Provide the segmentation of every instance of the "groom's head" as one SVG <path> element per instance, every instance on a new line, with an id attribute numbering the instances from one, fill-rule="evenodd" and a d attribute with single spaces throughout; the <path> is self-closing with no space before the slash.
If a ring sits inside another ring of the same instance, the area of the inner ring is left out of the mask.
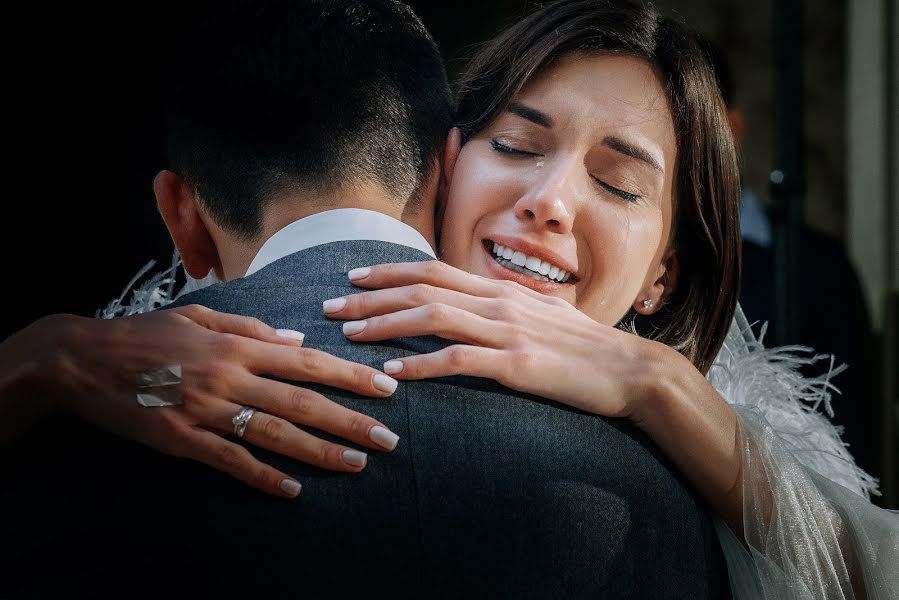
<path id="1" fill-rule="evenodd" d="M 407 6 L 393 0 L 267 0 L 235 2 L 213 16 L 189 36 L 171 67 L 167 106 L 170 170 L 159 174 L 154 186 L 161 211 L 190 272 L 199 276 L 207 269 L 228 270 L 223 263 L 249 262 L 250 255 L 268 236 L 295 219 L 332 208 L 355 206 L 387 213 L 422 229 L 432 228 L 433 205 L 441 152 L 452 117 L 451 97 L 439 51 L 427 30 Z"/>

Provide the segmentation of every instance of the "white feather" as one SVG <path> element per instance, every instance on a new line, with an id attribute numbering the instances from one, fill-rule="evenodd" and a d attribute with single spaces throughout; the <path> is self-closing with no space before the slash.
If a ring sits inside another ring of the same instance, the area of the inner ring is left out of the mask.
<path id="1" fill-rule="evenodd" d="M 840 391 L 830 380 L 845 369 L 845 364 L 834 368 L 834 357 L 827 355 L 815 355 L 810 348 L 799 346 L 765 348 L 762 342 L 766 329 L 764 325 L 757 340 L 739 307 L 724 345 L 709 373 L 709 380 L 728 403 L 753 410 L 765 420 L 800 464 L 866 498 L 872 494 L 879 495 L 878 480 L 856 466 L 847 446 L 840 440 L 841 428 L 835 427 L 827 417 L 833 417 L 832 393 Z M 823 360 L 830 360 L 826 373 L 816 377 L 807 377 L 800 372 L 800 367 L 817 363 Z"/>

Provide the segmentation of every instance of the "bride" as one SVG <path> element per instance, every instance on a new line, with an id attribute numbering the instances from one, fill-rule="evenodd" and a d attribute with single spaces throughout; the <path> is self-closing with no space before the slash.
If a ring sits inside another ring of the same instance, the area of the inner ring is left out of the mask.
<path id="1" fill-rule="evenodd" d="M 721 518 L 718 528 L 736 598 L 889 598 L 899 592 L 899 517 L 867 502 L 875 483 L 855 466 L 830 424 L 815 409 L 829 401 L 827 381 L 807 382 L 790 369 L 799 358 L 762 349 L 736 305 L 739 274 L 738 179 L 735 153 L 713 73 L 694 40 L 679 26 L 644 7 L 583 0 L 561 0 L 533 13 L 489 42 L 473 61 L 459 88 L 457 126 L 448 134 L 438 231 L 442 262 L 377 265 L 349 272 L 348 277 L 366 292 L 325 301 L 324 313 L 340 321 L 349 340 L 364 342 L 404 336 L 437 335 L 457 342 L 438 353 L 388 360 L 383 371 L 400 380 L 459 374 L 480 376 L 602 416 L 632 419 L 672 460 Z M 274 345 L 299 343 L 251 320 L 189 307 L 82 327 L 61 341 L 68 348 L 94 340 L 89 351 L 71 354 L 79 378 L 60 378 L 56 385 L 70 385 L 65 406 L 115 431 L 167 452 L 164 429 L 151 439 L 136 434 L 149 411 L 136 410 L 118 422 L 107 409 L 119 400 L 101 382 L 111 377 L 103 356 L 123 356 L 104 327 L 131 327 L 129 353 L 168 357 L 166 364 L 208 364 L 208 330 L 257 338 Z M 303 378 L 381 396 L 391 391 L 381 373 L 354 370 L 336 359 Z M 140 312 L 169 302 L 158 278 L 137 292 L 135 306 L 111 305 L 107 316 Z M 40 348 L 40 334 L 8 340 L 3 354 Z M 237 362 L 250 378 L 269 370 L 232 355 L 214 360 Z M 184 380 L 185 403 L 210 385 Z M 335 424 L 348 415 L 335 411 L 332 433 L 348 433 Z M 46 333 L 61 324 L 58 318 L 36 326 Z M 353 472 L 362 465 L 321 465 Z M 241 397 L 227 400 L 253 406 L 253 398 Z M 75 399 L 89 396 L 92 402 L 78 405 Z M 217 370 L 199 370 L 214 380 Z"/>

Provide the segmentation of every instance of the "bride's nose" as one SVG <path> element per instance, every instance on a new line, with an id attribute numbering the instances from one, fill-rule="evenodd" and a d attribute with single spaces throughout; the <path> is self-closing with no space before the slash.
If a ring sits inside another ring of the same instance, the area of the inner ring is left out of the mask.
<path id="1" fill-rule="evenodd" d="M 535 228 L 548 230 L 553 233 L 569 233 L 572 229 L 574 218 L 574 192 L 571 188 L 570 175 L 566 173 L 564 168 L 557 168 L 550 172 L 544 173 L 542 178 L 518 200 L 515 206 L 515 213 L 517 218 Z"/>

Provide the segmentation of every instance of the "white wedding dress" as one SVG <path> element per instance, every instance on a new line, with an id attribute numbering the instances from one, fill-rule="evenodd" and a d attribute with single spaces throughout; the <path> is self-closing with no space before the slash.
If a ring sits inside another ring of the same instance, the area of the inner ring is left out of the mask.
<path id="1" fill-rule="evenodd" d="M 876 480 L 857 467 L 828 416 L 832 416 L 830 378 L 843 370 L 832 366 L 825 376 L 810 379 L 799 373 L 799 367 L 826 357 L 808 355 L 809 349 L 800 347 L 765 349 L 738 306 L 726 340 L 707 378 L 738 414 L 743 455 L 744 545 L 719 518 L 716 527 L 728 567 L 734 600 L 895 600 L 899 599 L 899 511 L 881 509 L 870 503 L 870 494 L 878 494 Z M 180 262 L 176 254 L 170 267 L 135 288 L 135 284 L 152 269 L 151 262 L 127 286 L 121 297 L 97 313 L 100 318 L 126 316 L 154 310 L 172 302 Z M 190 278 L 178 295 L 216 283 L 214 275 L 200 281 Z"/>

